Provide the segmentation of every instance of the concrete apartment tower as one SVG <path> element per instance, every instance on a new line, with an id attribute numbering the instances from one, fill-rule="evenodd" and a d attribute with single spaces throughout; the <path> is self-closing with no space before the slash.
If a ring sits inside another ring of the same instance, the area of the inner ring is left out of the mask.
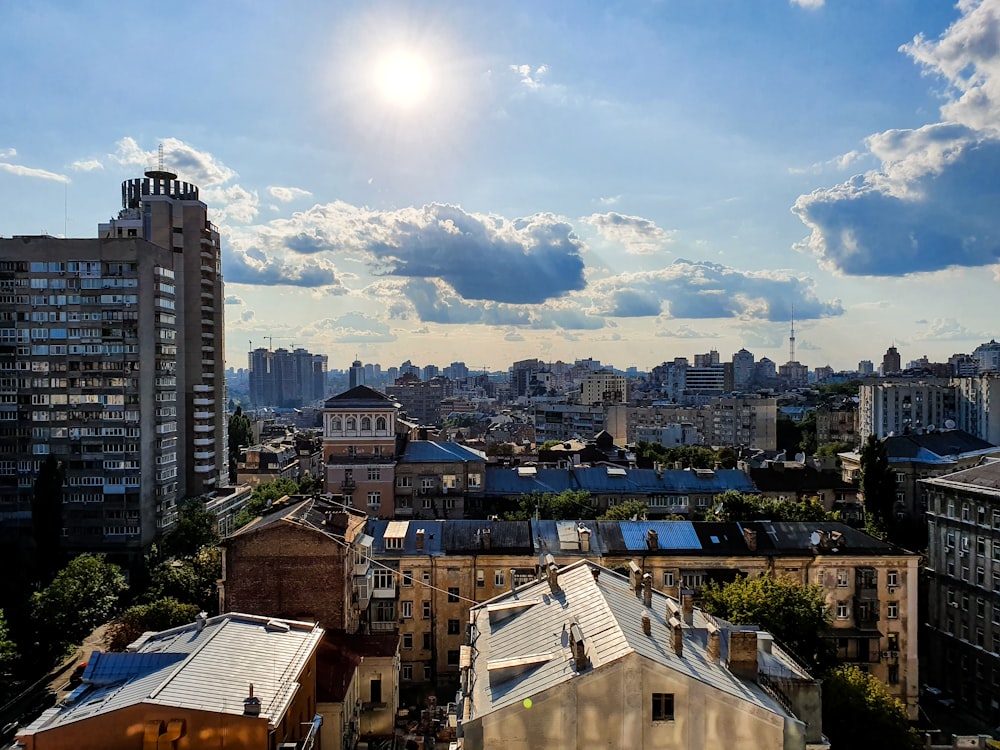
<path id="1" fill-rule="evenodd" d="M 64 465 L 61 545 L 69 552 L 105 552 L 118 561 L 131 563 L 175 520 L 177 503 L 228 483 L 224 366 L 223 297 L 219 236 L 195 187 L 161 168 L 122 183 L 122 208 L 117 218 L 99 226 L 99 239 L 59 239 L 47 236 L 0 239 L 0 471 L 0 531 L 23 535 L 32 529 L 31 508 L 34 480 L 50 453 Z"/>

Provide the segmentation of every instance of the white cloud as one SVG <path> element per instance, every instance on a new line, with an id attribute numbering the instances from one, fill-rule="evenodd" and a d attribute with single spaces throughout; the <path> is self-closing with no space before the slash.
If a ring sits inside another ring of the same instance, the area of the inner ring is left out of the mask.
<path id="1" fill-rule="evenodd" d="M 17 155 L 17 150 L 14 148 L 8 148 L 6 149 L 0 149 L 0 159 L 12 158 Z"/>
<path id="2" fill-rule="evenodd" d="M 543 64 L 538 66 L 533 69 L 531 65 L 523 64 L 517 65 L 510 65 L 509 69 L 515 72 L 519 78 L 520 84 L 524 87 L 533 90 L 541 89 L 543 85 L 542 79 L 548 72 L 548 66 Z"/>
<path id="3" fill-rule="evenodd" d="M 26 177 L 48 180 L 66 184 L 72 182 L 68 176 L 42 169 L 0 162 L 0 171 L 4 171 L 19 177 Z"/>
<path id="4" fill-rule="evenodd" d="M 613 212 L 602 214 L 595 213 L 581 220 L 595 227 L 599 234 L 605 238 L 620 243 L 632 254 L 650 254 L 661 250 L 674 239 L 675 232 L 662 229 L 650 220 L 635 216 L 631 216 Z"/>
<path id="5" fill-rule="evenodd" d="M 825 0 L 790 0 L 790 5 L 796 5 L 805 9 L 814 10 L 822 8 L 825 4 Z"/>
<path id="6" fill-rule="evenodd" d="M 70 168 L 76 171 L 88 172 L 103 169 L 103 164 L 100 160 L 94 159 L 87 160 L 78 160 L 71 163 Z"/>
<path id="7" fill-rule="evenodd" d="M 212 207 L 210 215 L 215 224 L 229 224 L 233 223 L 246 224 L 251 223 L 256 217 L 259 211 L 259 198 L 256 191 L 249 191 L 237 184 L 223 187 L 211 187 L 201 191 L 201 198 Z"/>
<path id="8" fill-rule="evenodd" d="M 163 165 L 166 170 L 176 173 L 179 179 L 203 187 L 217 186 L 236 178 L 238 174 L 208 152 L 201 151 L 176 138 L 166 138 L 161 142 L 163 147 Z M 116 143 L 116 151 L 111 158 L 123 165 L 137 167 L 144 171 L 159 166 L 159 149 L 143 150 L 133 138 L 125 137 Z"/>
<path id="9" fill-rule="evenodd" d="M 269 186 L 267 189 L 270 194 L 279 201 L 286 203 L 298 199 L 312 196 L 311 192 L 306 190 L 294 187 L 289 187 Z"/>

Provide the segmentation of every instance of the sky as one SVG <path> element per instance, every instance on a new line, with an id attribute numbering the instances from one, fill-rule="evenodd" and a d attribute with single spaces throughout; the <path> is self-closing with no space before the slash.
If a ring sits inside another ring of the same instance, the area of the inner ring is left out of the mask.
<path id="1" fill-rule="evenodd" d="M 329 356 L 330 369 L 346 369 L 355 358 L 388 366 L 465 363 L 473 370 L 505 369 L 518 358 L 571 361 L 589 356 L 619 368 L 648 367 L 716 349 L 726 361 L 741 347 L 782 364 L 789 359 L 789 331 L 794 318 L 797 361 L 848 370 L 896 345 L 905 363 L 924 355 L 937 362 L 995 337 L 1000 273 L 1000 0 L 646 0 L 502 3 L 346 1 L 116 3 L 75 0 L 0 4 L 0 235 L 96 236 L 97 224 L 118 215 L 121 183 L 155 166 L 162 145 L 165 166 L 198 186 L 223 239 L 227 366 L 244 367 L 251 347 L 303 347 Z"/>

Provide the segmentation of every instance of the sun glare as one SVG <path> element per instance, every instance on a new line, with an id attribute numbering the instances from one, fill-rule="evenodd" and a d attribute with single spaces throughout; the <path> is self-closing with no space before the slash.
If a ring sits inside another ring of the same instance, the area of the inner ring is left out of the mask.
<path id="1" fill-rule="evenodd" d="M 387 56 L 380 62 L 375 71 L 375 84 L 380 95 L 387 103 L 401 107 L 411 107 L 417 104 L 427 96 L 431 82 L 431 78 L 428 67 L 425 61 L 413 55 L 398 52 Z"/>

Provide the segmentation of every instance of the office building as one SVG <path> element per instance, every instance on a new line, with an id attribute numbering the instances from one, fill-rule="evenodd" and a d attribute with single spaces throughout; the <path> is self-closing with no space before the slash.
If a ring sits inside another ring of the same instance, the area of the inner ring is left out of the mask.
<path id="1" fill-rule="evenodd" d="M 0 451 L 0 529 L 17 534 L 31 528 L 32 487 L 45 458 L 52 454 L 65 468 L 62 514 L 62 544 L 68 552 L 106 552 L 133 561 L 174 521 L 178 500 L 209 493 L 228 482 L 224 368 L 223 299 L 219 233 L 209 221 L 198 188 L 161 169 L 123 183 L 119 217 L 100 225 L 97 239 L 60 239 L 44 236 L 0 240 L 0 396 Z"/>

